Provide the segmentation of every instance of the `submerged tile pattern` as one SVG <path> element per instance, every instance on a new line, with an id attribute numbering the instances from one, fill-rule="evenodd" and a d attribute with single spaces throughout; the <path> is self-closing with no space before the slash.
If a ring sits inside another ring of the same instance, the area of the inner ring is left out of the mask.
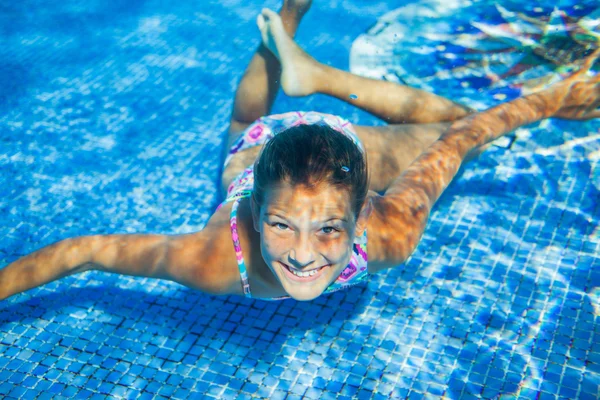
<path id="1" fill-rule="evenodd" d="M 91 272 L 63 279 L 0 302 L 0 398 L 187 398 L 200 395 L 210 398 L 330 399 L 337 398 L 496 398 L 543 399 L 566 398 L 593 399 L 600 397 L 600 211 L 599 122 L 577 123 L 553 121 L 517 131 L 511 149 L 493 148 L 466 168 L 439 202 L 420 246 L 409 262 L 371 279 L 367 285 L 307 302 L 270 302 L 205 295 L 169 282 Z M 189 232 L 202 228 L 215 204 L 221 149 L 234 89 L 259 38 L 252 22 L 262 6 L 232 0 L 189 3 L 131 2 L 90 3 L 73 0 L 58 4 L 30 1 L 10 3 L 0 17 L 5 44 L 0 51 L 0 267 L 37 248 L 69 236 L 118 232 Z M 316 3 L 300 29 L 298 41 L 317 58 L 346 69 L 351 41 L 388 11 L 401 6 L 392 2 L 330 1 Z M 306 108 L 337 113 L 363 125 L 377 123 L 371 116 L 321 96 L 295 100 L 281 96 L 274 112 Z"/>

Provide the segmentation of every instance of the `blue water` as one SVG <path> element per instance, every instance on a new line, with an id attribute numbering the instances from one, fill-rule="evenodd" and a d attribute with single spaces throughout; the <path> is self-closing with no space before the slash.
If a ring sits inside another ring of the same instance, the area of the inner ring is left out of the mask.
<path id="1" fill-rule="evenodd" d="M 91 272 L 63 279 L 0 302 L 0 397 L 13 398 L 188 398 L 192 397 L 235 398 L 451 398 L 594 399 L 600 397 L 600 171 L 600 122 L 548 121 L 517 132 L 469 164 L 437 204 L 422 242 L 408 263 L 370 279 L 367 285 L 306 302 L 272 302 L 206 295 L 169 282 Z M 259 40 L 253 21 L 262 7 L 277 8 L 278 2 L 207 1 L 189 2 L 122 1 L 100 2 L 38 2 L 6 2 L 0 12 L 0 216 L 0 266 L 59 239 L 77 235 L 134 232 L 185 233 L 202 229 L 217 201 L 219 160 L 234 90 Z M 352 43 L 376 24 L 379 18 L 407 3 L 385 1 L 317 1 L 301 26 L 297 41 L 319 60 L 347 70 Z M 382 124 L 371 116 L 323 95 L 298 100 L 280 96 L 273 111 L 314 110 L 338 114 L 358 124 Z"/>

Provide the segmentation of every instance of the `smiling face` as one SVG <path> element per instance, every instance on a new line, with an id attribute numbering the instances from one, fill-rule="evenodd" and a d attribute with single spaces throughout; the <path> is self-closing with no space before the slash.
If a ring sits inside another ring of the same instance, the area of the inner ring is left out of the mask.
<path id="1" fill-rule="evenodd" d="M 347 190 L 340 189 L 323 183 L 311 188 L 301 185 L 295 186 L 285 183 L 272 186 L 266 193 L 264 204 L 260 208 L 253 202 L 252 208 L 255 228 L 261 235 L 261 251 L 264 260 L 288 294 L 296 300 L 310 300 L 319 296 L 340 274 L 349 263 L 355 234 L 361 234 L 366 226 L 367 215 L 362 211 L 357 220 L 352 209 L 350 196 Z"/>

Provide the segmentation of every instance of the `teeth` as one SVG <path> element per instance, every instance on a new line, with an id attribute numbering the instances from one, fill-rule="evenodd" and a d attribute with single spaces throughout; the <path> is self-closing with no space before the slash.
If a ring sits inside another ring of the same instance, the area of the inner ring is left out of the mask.
<path id="1" fill-rule="evenodd" d="M 290 269 L 291 272 L 295 275 L 301 277 L 307 277 L 315 275 L 318 271 L 317 270 L 313 270 L 308 272 L 304 272 L 296 271 Z"/>

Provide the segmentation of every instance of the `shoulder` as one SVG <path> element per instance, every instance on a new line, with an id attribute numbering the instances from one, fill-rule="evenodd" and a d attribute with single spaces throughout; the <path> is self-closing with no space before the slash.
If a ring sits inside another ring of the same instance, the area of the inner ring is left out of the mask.
<path id="1" fill-rule="evenodd" d="M 227 203 L 212 216 L 207 224 L 201 231 L 191 234 L 181 235 L 172 237 L 169 245 L 168 278 L 184 285 L 207 293 L 220 295 L 243 294 L 235 252 L 233 246 L 229 220 L 231 208 L 231 203 Z"/>
<path id="2" fill-rule="evenodd" d="M 367 225 L 368 239 L 367 243 L 368 259 L 368 269 L 369 273 L 375 273 L 385 269 L 394 267 L 400 264 L 406 260 L 416 245 L 412 231 L 416 228 L 411 225 L 417 221 L 411 221 L 409 215 L 405 215 L 397 206 L 394 202 L 384 196 L 378 194 L 370 190 L 369 197 L 372 206 L 372 210 Z"/>

